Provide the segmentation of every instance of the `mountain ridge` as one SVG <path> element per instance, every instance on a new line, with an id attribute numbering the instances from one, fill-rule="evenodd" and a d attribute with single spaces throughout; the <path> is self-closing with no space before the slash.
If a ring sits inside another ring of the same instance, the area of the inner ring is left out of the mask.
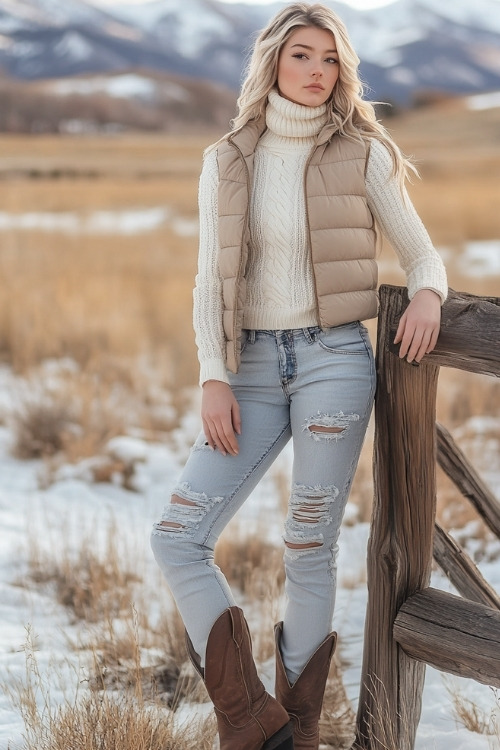
<path id="1" fill-rule="evenodd" d="M 142 5 L 125 5 L 103 9 L 82 0 L 0 0 L 0 67 L 6 75 L 28 80 L 110 72 L 138 68 L 213 81 L 237 91 L 241 80 L 244 63 L 256 32 L 283 5 L 279 2 L 266 5 L 227 4 L 216 0 L 156 0 Z M 361 61 L 361 76 L 367 85 L 369 98 L 407 106 L 426 95 L 469 95 L 500 89 L 500 4 L 490 0 L 475 0 L 473 8 L 468 0 L 459 0 L 436 7 L 432 0 L 395 0 L 391 5 L 362 12 L 338 1 L 327 2 L 345 22 Z"/>

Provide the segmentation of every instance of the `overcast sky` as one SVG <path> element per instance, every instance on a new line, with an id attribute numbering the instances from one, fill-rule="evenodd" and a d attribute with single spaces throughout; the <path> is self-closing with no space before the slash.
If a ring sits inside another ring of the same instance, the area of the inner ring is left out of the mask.
<path id="1" fill-rule="evenodd" d="M 395 0 L 340 0 L 340 1 L 357 8 L 363 9 L 384 6 Z M 87 0 L 93 4 L 104 7 L 109 6 L 123 4 L 139 4 L 143 2 L 148 2 L 151 0 Z M 224 2 L 243 2 L 259 4 L 267 4 L 274 0 L 221 0 Z"/>

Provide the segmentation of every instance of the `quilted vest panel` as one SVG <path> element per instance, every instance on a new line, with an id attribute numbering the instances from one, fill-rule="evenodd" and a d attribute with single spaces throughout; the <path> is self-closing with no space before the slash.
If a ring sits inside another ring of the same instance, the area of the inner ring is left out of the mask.
<path id="1" fill-rule="evenodd" d="M 367 205 L 365 189 L 365 173 L 368 150 L 366 143 L 335 135 L 330 140 L 314 147 L 305 168 L 305 198 L 317 305 L 318 325 L 325 328 L 377 316 L 378 308 L 377 292 L 376 235 L 373 217 Z M 243 313 L 246 290 L 245 274 L 249 250 L 250 236 L 248 222 L 250 187 L 252 182 L 254 150 L 263 128 L 261 123 L 254 121 L 219 146 L 217 151 L 219 174 L 218 200 L 219 242 L 220 246 L 219 267 L 223 282 L 223 322 L 226 341 L 226 361 L 228 369 L 234 372 L 238 371 Z"/>

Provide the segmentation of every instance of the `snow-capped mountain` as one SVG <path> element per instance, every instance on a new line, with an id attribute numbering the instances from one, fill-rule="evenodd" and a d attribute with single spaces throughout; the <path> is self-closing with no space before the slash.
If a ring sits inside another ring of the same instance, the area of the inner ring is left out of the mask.
<path id="1" fill-rule="evenodd" d="M 0 0 L 0 66 L 6 73 L 22 78 L 59 77 L 81 73 L 127 70 L 140 67 L 218 81 L 237 89 L 241 79 L 244 60 L 256 32 L 282 6 L 278 3 L 263 5 L 229 4 L 214 0 L 160 0 L 134 5 L 116 5 L 105 11 L 83 0 Z M 399 0 L 377 9 L 359 11 L 343 3 L 326 1 L 343 18 L 361 58 L 361 72 L 370 89 L 370 98 L 407 103 L 423 92 L 477 93 L 500 88 L 500 3 L 496 0 L 456 0 L 452 3 L 440 3 L 435 0 Z"/>

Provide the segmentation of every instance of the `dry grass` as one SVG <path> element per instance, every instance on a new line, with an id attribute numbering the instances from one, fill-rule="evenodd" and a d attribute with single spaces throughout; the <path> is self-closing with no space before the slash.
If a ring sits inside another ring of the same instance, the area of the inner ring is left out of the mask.
<path id="1" fill-rule="evenodd" d="M 189 662 L 185 642 L 185 628 L 176 609 L 168 613 L 157 628 L 153 628 L 143 615 L 143 626 L 139 627 L 137 609 L 121 619 L 118 627 L 115 621 L 104 622 L 90 633 L 89 642 L 82 647 L 87 651 L 91 650 L 94 656 L 89 685 L 94 690 L 114 690 L 127 691 L 140 689 L 143 698 L 163 705 L 175 712 L 185 699 L 192 703 L 203 703 L 209 700 L 203 683 Z"/>
<path id="2" fill-rule="evenodd" d="M 83 626 L 81 641 L 70 643 L 74 650 L 92 654 L 89 682 L 90 689 L 100 691 L 140 691 L 144 699 L 153 700 L 175 710 L 186 697 L 192 702 L 206 702 L 208 698 L 204 687 L 189 662 L 185 641 L 185 629 L 177 610 L 171 607 L 155 625 L 151 622 L 148 604 L 148 590 L 142 578 L 124 565 L 124 560 L 133 560 L 138 556 L 130 549 L 118 548 L 116 526 L 110 522 L 100 554 L 96 552 L 96 532 L 82 535 L 74 550 L 63 529 L 60 536 L 65 540 L 56 553 L 53 545 L 50 552 L 42 551 L 33 532 L 29 544 L 29 572 L 21 585 L 49 586 L 58 602 L 68 608 L 75 621 L 80 621 Z"/>
<path id="3" fill-rule="evenodd" d="M 109 523 L 107 530 L 103 552 L 96 552 L 95 532 L 83 534 L 76 550 L 71 545 L 69 534 L 63 530 L 61 536 L 63 541 L 49 552 L 42 550 L 38 542 L 38 535 L 33 528 L 28 548 L 28 573 L 24 584 L 48 585 L 53 588 L 56 600 L 71 611 L 73 617 L 87 622 L 108 621 L 116 617 L 132 612 L 134 604 L 133 584 L 141 581 L 135 571 L 123 569 L 123 555 L 117 544 L 118 537 L 114 523 Z"/>
<path id="4" fill-rule="evenodd" d="M 215 556 L 215 562 L 221 569 L 231 585 L 235 587 L 243 594 L 253 599 L 260 599 L 264 597 L 271 581 L 281 590 L 284 584 L 284 570 L 282 560 L 282 553 L 270 542 L 265 538 L 264 529 L 260 529 L 251 535 L 243 534 L 240 528 L 234 529 L 230 532 L 224 534 L 216 547 Z"/>
<path id="5" fill-rule="evenodd" d="M 192 287 L 196 268 L 197 237 L 181 235 L 168 220 L 162 228 L 136 236 L 99 235 L 17 230 L 2 231 L 0 247 L 0 357 L 28 377 L 29 390 L 14 414 L 18 456 L 55 456 L 62 451 L 70 461 L 98 454 L 112 436 L 137 427 L 154 437 L 168 432 L 178 421 L 183 408 L 172 409 L 164 394 L 196 383 L 198 370 L 191 324 Z M 47 701 L 44 711 L 37 710 L 33 683 L 19 692 L 19 705 L 26 722 L 26 750 L 112 750 L 212 748 L 214 725 L 180 732 L 171 714 L 146 705 L 146 695 L 175 708 L 183 698 L 204 701 L 206 696 L 187 664 L 183 627 L 177 615 L 167 617 L 153 629 L 148 621 L 134 622 L 136 574 L 124 569 L 110 538 L 102 556 L 91 555 L 88 538 L 76 553 L 64 548 L 54 560 L 32 545 L 31 580 L 48 585 L 75 616 L 96 623 L 93 644 L 87 644 L 96 654 L 92 675 L 94 689 L 58 710 Z M 0 167 L 0 201 L 4 212 L 19 214 L 31 212 L 75 212 L 84 217 L 92 212 L 167 206 L 175 216 L 196 220 L 196 194 L 202 151 L 208 139 L 137 135 L 112 138 L 0 137 L 0 148 L 7 155 Z M 455 261 L 465 241 L 500 238 L 498 121 L 500 110 L 478 113 L 421 110 L 390 121 L 390 127 L 405 151 L 416 155 L 424 180 L 411 186 L 410 193 L 434 241 L 450 249 L 448 268 L 451 287 L 481 295 L 498 294 L 498 277 L 475 279 L 466 276 Z M 249 611 L 257 661 L 266 662 L 274 651 L 272 625 L 277 619 L 283 584 L 281 553 L 257 533 L 250 538 L 223 538 L 217 548 L 217 561 L 231 582 L 253 606 Z M 437 418 L 452 429 L 474 414 L 499 414 L 500 384 L 456 371 L 442 371 Z M 335 675 L 327 690 L 322 728 L 324 740 L 335 746 L 345 746 L 352 717 Z M 368 520 L 371 506 L 371 435 L 364 448 L 352 494 L 362 520 Z M 78 369 L 51 385 L 51 377 L 38 366 L 48 358 L 71 357 Z M 404 283 L 386 243 L 381 250 L 381 283 Z M 275 485 L 284 513 L 288 498 L 288 477 L 277 471 Z M 162 656 L 154 663 L 141 663 L 142 649 L 162 648 Z M 393 737 L 376 738 L 384 749 L 396 750 Z M 457 501 L 448 489 L 442 508 Z M 118 630 L 114 621 L 117 615 L 125 625 Z M 375 322 L 368 323 L 374 342 Z M 31 676 L 39 679 L 31 661 Z"/>
<path id="6" fill-rule="evenodd" d="M 354 737 L 355 714 L 345 691 L 343 683 L 340 663 L 336 656 L 334 656 L 327 681 L 320 721 L 320 742 L 338 750 L 351 747 Z"/>
<path id="7" fill-rule="evenodd" d="M 498 690 L 490 688 L 492 695 L 492 703 L 489 709 L 480 706 L 465 695 L 451 678 L 446 677 L 442 679 L 452 703 L 453 710 L 457 723 L 472 732 L 478 734 L 488 736 L 492 748 L 497 747 L 500 740 L 500 694 Z"/>
<path id="8" fill-rule="evenodd" d="M 190 325 L 192 289 L 196 263 L 196 237 L 181 236 L 169 220 L 162 228 L 137 236 L 66 234 L 59 232 L 4 230 L 0 253 L 0 277 L 4 291 L 0 305 L 0 353 L 21 372 L 47 357 L 71 356 L 83 365 L 100 355 L 135 356 L 153 352 L 159 357 L 170 385 L 195 383 L 197 378 L 194 343 Z M 74 212 L 85 218 L 91 211 L 117 211 L 155 207 L 167 207 L 173 216 L 195 221 L 197 186 L 203 140 L 131 136 L 127 139 L 4 138 L 10 172 L 0 183 L 0 197 L 4 211 L 15 214 L 35 212 Z M 29 179 L 29 168 L 50 171 L 55 163 L 72 169 L 75 177 Z M 90 167 L 96 170 L 93 179 L 86 176 Z"/>
<path id="9" fill-rule="evenodd" d="M 251 614 L 250 623 L 252 634 L 254 656 L 258 662 L 264 663 L 274 655 L 274 635 L 273 626 L 280 618 L 280 610 L 284 589 L 284 580 L 283 551 L 266 539 L 264 524 L 250 534 L 236 524 L 232 524 L 224 533 L 216 546 L 215 559 L 230 584 L 241 596 Z"/>
<path id="10" fill-rule="evenodd" d="M 126 465 L 107 449 L 111 438 L 132 433 L 148 440 L 165 440 L 189 405 L 183 392 L 171 393 L 166 384 L 165 370 L 161 365 L 161 357 L 157 363 L 148 358 L 128 359 L 103 355 L 94 357 L 83 368 L 73 360 L 53 361 L 31 368 L 29 375 L 16 381 L 12 389 L 12 405 L 8 418 L 13 437 L 12 453 L 21 458 L 47 458 L 45 483 L 50 481 L 61 462 L 76 462 L 82 459 L 93 459 L 88 468 L 95 481 L 109 481 L 116 472 L 122 474 L 124 486 L 133 490 L 132 476 L 134 467 Z"/>
<path id="11" fill-rule="evenodd" d="M 24 681 L 18 681 L 10 692 L 12 698 L 24 721 L 25 729 L 23 750 L 118 750 L 187 750 L 194 746 L 203 750 L 212 750 L 216 732 L 215 723 L 212 715 L 207 719 L 200 718 L 184 723 L 177 721 L 173 713 L 146 702 L 141 692 L 141 681 L 137 680 L 133 691 L 105 691 L 78 689 L 72 698 L 66 698 L 62 704 L 53 700 L 46 679 L 41 673 L 37 661 L 33 644 L 29 639 L 26 648 L 26 673 Z"/>
<path id="12" fill-rule="evenodd" d="M 191 293 L 196 267 L 197 237 L 180 235 L 169 221 L 160 229 L 135 236 L 107 236 L 19 230 L 3 231 L 0 247 L 0 278 L 4 292 L 0 304 L 0 354 L 22 372 L 46 357 L 71 356 L 83 364 L 103 353 L 127 358 L 145 352 L 161 353 L 169 386 L 195 384 L 198 375 L 191 323 Z M 31 212 L 76 212 L 83 217 L 94 210 L 119 210 L 166 206 L 176 215 L 191 220 L 197 217 L 197 186 L 202 152 L 211 137 L 180 137 L 151 135 L 133 135 L 114 137 L 0 137 L 0 149 L 9 155 L 0 168 L 0 201 L 3 211 L 15 214 Z M 452 254 L 449 264 L 451 286 L 480 294 L 497 293 L 498 279 L 469 279 L 452 260 L 465 241 L 500 237 L 499 195 L 496 174 L 500 159 L 498 139 L 498 110 L 479 112 L 443 111 L 449 104 L 390 119 L 390 126 L 399 143 L 420 162 L 423 180 L 412 185 L 411 195 L 435 242 L 449 247 Z M 401 277 L 394 265 L 392 251 L 383 247 L 381 281 L 401 281 Z"/>

